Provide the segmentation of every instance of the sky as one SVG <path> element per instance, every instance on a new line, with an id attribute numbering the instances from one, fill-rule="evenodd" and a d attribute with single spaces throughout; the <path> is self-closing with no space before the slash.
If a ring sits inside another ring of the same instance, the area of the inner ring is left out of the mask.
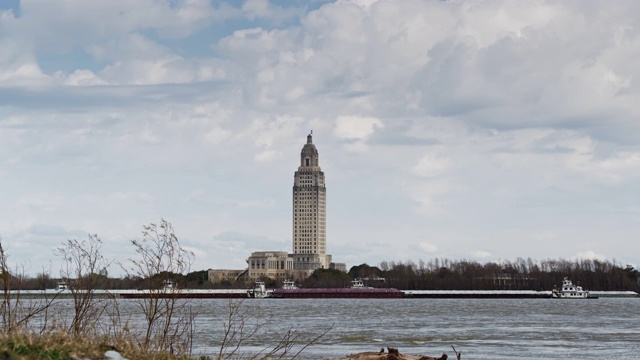
<path id="1" fill-rule="evenodd" d="M 0 236 L 10 264 L 28 273 L 59 272 L 61 259 L 55 250 L 68 240 L 96 234 L 103 240 L 103 254 L 114 262 L 110 274 L 122 274 L 119 265 L 134 256 L 130 241 L 141 238 L 143 226 L 164 219 L 172 224 L 183 246 L 196 254 L 192 269 L 244 269 L 251 251 L 292 251 L 292 185 L 301 150 L 311 129 L 327 184 L 327 249 L 336 263 L 378 265 L 382 261 L 426 261 L 436 258 L 484 262 L 522 259 L 600 259 L 640 266 L 640 1 L 526 1 L 344 0 L 340 1 L 78 0 L 0 0 Z"/>

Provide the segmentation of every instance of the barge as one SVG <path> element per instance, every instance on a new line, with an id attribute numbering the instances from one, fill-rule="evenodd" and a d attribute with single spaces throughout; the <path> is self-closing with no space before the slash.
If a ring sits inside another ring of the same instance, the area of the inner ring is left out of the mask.
<path id="1" fill-rule="evenodd" d="M 396 289 L 382 288 L 368 288 L 365 287 L 361 288 L 309 288 L 287 289 L 275 289 L 270 295 L 271 298 L 403 298 L 405 294 L 401 291 Z"/>
<path id="2" fill-rule="evenodd" d="M 126 299 L 160 298 L 189 299 L 214 299 L 218 298 L 222 299 L 243 298 L 247 298 L 247 290 L 240 289 L 236 290 L 176 290 L 170 291 L 160 291 L 162 292 L 143 290 L 126 290 L 114 292 L 110 294 Z"/>
<path id="3" fill-rule="evenodd" d="M 404 298 L 431 298 L 460 299 L 524 299 L 547 298 L 551 298 L 551 291 L 515 290 L 405 290 L 403 292 Z"/>

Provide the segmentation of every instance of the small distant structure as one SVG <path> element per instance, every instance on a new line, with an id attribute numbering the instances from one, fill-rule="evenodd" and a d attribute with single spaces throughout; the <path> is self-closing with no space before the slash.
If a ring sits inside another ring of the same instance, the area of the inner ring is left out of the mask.
<path id="1" fill-rule="evenodd" d="M 65 281 L 59 281 L 56 286 L 56 290 L 61 291 L 70 290 L 69 286 L 68 285 Z"/>
<path id="2" fill-rule="evenodd" d="M 248 297 L 251 298 L 265 298 L 269 295 L 266 289 L 265 283 L 260 280 L 256 280 L 253 289 L 249 289 L 247 292 Z"/>
<path id="3" fill-rule="evenodd" d="M 173 281 L 169 280 L 164 280 L 162 284 L 162 288 L 165 290 L 171 290 L 175 288 L 175 284 Z"/>
<path id="4" fill-rule="evenodd" d="M 589 298 L 589 292 L 578 285 L 574 285 L 568 277 L 564 277 L 564 278 L 561 290 L 555 287 L 552 291 L 552 298 L 563 298 L 580 299 L 584 299 Z"/>
<path id="5" fill-rule="evenodd" d="M 295 281 L 287 279 L 286 278 L 283 282 L 283 289 L 297 289 L 299 288 L 295 285 Z"/>

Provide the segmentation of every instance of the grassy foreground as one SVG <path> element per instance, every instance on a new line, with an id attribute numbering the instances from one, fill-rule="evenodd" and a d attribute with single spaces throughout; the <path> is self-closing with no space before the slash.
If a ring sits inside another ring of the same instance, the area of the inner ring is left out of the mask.
<path id="1" fill-rule="evenodd" d="M 58 332 L 42 334 L 35 334 L 24 331 L 19 331 L 0 335 L 0 351 L 2 352 L 1 359 L 71 359 L 80 358 L 99 359 L 104 358 L 104 353 L 107 349 L 101 342 L 91 338 L 83 339 L 75 338 L 64 332 Z"/>
<path id="2" fill-rule="evenodd" d="M 194 358 L 183 356 L 175 356 L 169 353 L 144 352 L 130 341 L 119 341 L 117 345 L 110 344 L 106 338 L 96 337 L 76 337 L 64 331 L 49 332 L 44 334 L 37 334 L 26 331 L 15 331 L 11 333 L 0 333 L 0 360 L 11 359 L 48 359 L 52 360 L 97 359 L 104 359 L 106 350 L 114 350 L 120 353 L 124 358 L 131 359 L 172 360 L 203 359 L 207 358 Z"/>

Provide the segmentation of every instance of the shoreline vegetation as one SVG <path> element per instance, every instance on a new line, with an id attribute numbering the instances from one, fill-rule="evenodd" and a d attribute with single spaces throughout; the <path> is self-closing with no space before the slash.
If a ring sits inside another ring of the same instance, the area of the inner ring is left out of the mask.
<path id="1" fill-rule="evenodd" d="M 190 272 L 194 255 L 182 247 L 171 224 L 163 219 L 157 224 L 144 225 L 141 238 L 131 241 L 133 257 L 125 264 L 116 263 L 102 255 L 102 240 L 96 235 L 89 235 L 85 240 L 71 239 L 61 245 L 55 253 L 64 262 L 58 278 L 44 270 L 35 277 L 26 276 L 23 266 L 10 266 L 0 238 L 0 359 L 105 359 L 110 352 L 114 358 L 139 359 L 300 359 L 305 349 L 320 341 L 332 329 L 332 325 L 312 338 L 303 338 L 293 327 L 284 332 L 280 340 L 256 353 L 243 353 L 243 346 L 261 332 L 263 317 L 258 307 L 245 306 L 243 299 L 230 299 L 220 314 L 222 337 L 215 340 L 217 352 L 203 356 L 192 353 L 195 322 L 199 310 L 197 304 L 189 299 L 167 296 L 167 292 L 178 292 L 182 289 L 246 288 L 245 282 L 209 284 L 206 271 Z M 538 263 L 530 259 L 486 264 L 463 260 L 434 259 L 428 262 L 382 262 L 379 268 L 365 264 L 352 267 L 348 273 L 320 268 L 302 283 L 302 287 L 311 288 L 348 287 L 354 278 L 367 279 L 367 286 L 408 290 L 548 290 L 566 275 L 590 290 L 605 291 L 638 291 L 638 271 L 629 265 L 624 268 L 613 262 L 594 260 L 545 260 Z M 143 316 L 134 323 L 122 310 L 117 296 L 99 296 L 97 289 L 144 289 L 150 296 L 132 300 Z M 438 358 L 425 356 L 411 357 L 389 347 L 389 351 L 355 354 L 349 359 L 446 359 L 446 354 Z M 62 300 L 58 293 L 42 297 L 28 297 L 20 291 L 54 289 L 58 281 L 69 285 L 64 302 L 66 308 L 64 313 L 57 306 Z M 125 270 L 126 276 L 116 279 L 108 277 L 108 268 L 116 265 Z M 275 279 L 264 278 L 268 287 L 282 286 Z M 454 349 L 455 356 L 459 359 L 461 354 Z"/>

